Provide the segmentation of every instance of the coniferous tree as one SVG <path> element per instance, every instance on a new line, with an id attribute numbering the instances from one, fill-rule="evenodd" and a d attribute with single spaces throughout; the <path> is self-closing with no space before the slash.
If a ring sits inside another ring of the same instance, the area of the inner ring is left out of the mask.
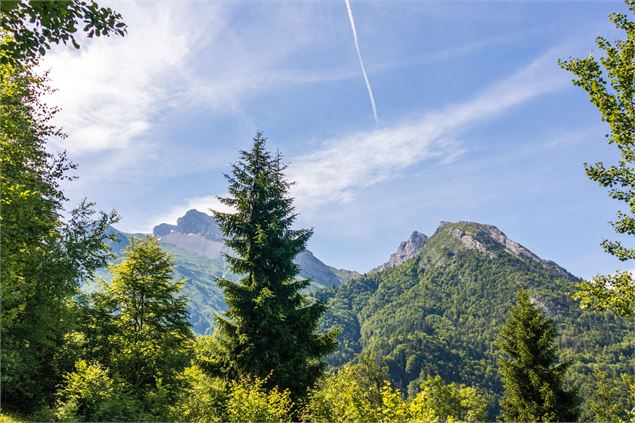
<path id="1" fill-rule="evenodd" d="M 561 421 L 568 422 L 577 420 L 578 414 L 576 391 L 567 391 L 563 386 L 563 380 L 569 363 L 558 363 L 558 348 L 555 342 L 556 332 L 552 321 L 535 306 L 525 290 L 520 290 L 517 302 L 511 310 L 508 319 L 501 329 L 497 343 L 502 350 L 503 356 L 500 361 L 500 371 L 504 387 L 504 393 L 501 403 L 502 413 L 499 417 L 504 421 L 544 422 Z"/>
<path id="2" fill-rule="evenodd" d="M 250 151 L 242 151 L 240 161 L 232 166 L 232 174 L 225 175 L 229 184 L 229 196 L 219 200 L 234 210 L 230 213 L 213 212 L 232 252 L 226 256 L 232 271 L 244 277 L 237 283 L 222 279 L 217 282 L 224 290 L 228 310 L 223 317 L 218 317 L 218 343 L 222 352 L 221 371 L 234 378 L 255 377 L 265 379 L 268 385 L 290 390 L 294 397 L 303 396 L 325 369 L 323 357 L 335 349 L 335 333 L 318 333 L 319 321 L 326 308 L 325 303 L 307 300 L 301 292 L 311 281 L 297 279 L 299 268 L 293 261 L 294 257 L 304 250 L 313 230 L 291 229 L 296 217 L 289 192 L 291 183 L 284 180 L 285 167 L 279 154 L 273 155 L 265 149 L 266 139 L 258 132 Z"/>

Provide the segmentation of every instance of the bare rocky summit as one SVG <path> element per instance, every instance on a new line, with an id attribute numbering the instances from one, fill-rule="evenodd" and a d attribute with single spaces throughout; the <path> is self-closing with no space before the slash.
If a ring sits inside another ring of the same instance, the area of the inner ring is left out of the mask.
<path id="1" fill-rule="evenodd" d="M 429 237 L 417 231 L 414 231 L 410 236 L 408 240 L 401 242 L 396 252 L 392 254 L 387 262 L 371 270 L 371 272 L 378 272 L 395 266 L 403 262 L 416 255 L 424 246 Z"/>

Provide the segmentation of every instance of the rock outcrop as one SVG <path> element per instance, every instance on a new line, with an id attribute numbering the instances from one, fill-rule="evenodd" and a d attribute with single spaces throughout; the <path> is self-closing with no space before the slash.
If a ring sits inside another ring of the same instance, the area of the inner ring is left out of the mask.
<path id="1" fill-rule="evenodd" d="M 408 240 L 401 242 L 396 252 L 392 254 L 387 262 L 370 271 L 372 272 L 378 272 L 395 266 L 403 262 L 416 255 L 424 246 L 428 238 L 426 235 L 415 230 L 410 236 Z"/>

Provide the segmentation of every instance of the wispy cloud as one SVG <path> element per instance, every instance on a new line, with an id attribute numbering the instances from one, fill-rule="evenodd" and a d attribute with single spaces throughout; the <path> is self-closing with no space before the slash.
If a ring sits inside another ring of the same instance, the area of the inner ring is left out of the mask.
<path id="1" fill-rule="evenodd" d="M 263 31 L 241 27 L 239 31 L 228 22 L 235 18 L 232 14 L 239 4 L 216 2 L 164 2 L 152 3 L 132 1 L 116 1 L 112 6 L 122 13 L 130 31 L 125 37 L 105 39 L 85 39 L 79 51 L 58 47 L 47 55 L 41 66 L 50 70 L 52 86 L 57 90 L 48 101 L 62 108 L 56 120 L 70 136 L 61 146 L 74 155 L 108 151 L 129 150 L 141 151 L 139 143 L 156 144 L 152 130 L 157 128 L 165 114 L 186 109 L 204 110 L 210 113 L 242 113 L 242 102 L 247 98 L 278 86 L 311 83 L 350 77 L 350 71 L 311 71 L 301 68 L 289 68 L 286 59 L 318 38 L 308 29 L 306 34 L 296 34 L 303 21 L 310 19 L 310 9 L 302 7 L 279 7 L 267 17 L 275 20 L 271 30 Z"/>
<path id="2" fill-rule="evenodd" d="M 201 41 L 201 33 L 194 33 L 192 29 L 209 23 L 220 16 L 219 8 L 212 8 L 202 17 L 196 17 L 188 5 L 172 3 L 157 4 L 129 2 L 118 2 L 113 6 L 121 12 L 130 29 L 128 35 L 122 38 L 84 40 L 79 51 L 61 48 L 55 49 L 42 63 L 42 68 L 49 69 L 53 87 L 57 89 L 49 101 L 61 107 L 58 120 L 70 137 L 64 145 L 72 154 L 125 148 L 135 139 L 148 132 L 160 108 L 179 86 L 178 81 L 174 77 L 174 71 L 187 61 L 194 44 Z"/>
<path id="3" fill-rule="evenodd" d="M 325 142 L 321 149 L 293 159 L 289 172 L 289 177 L 297 182 L 294 192 L 302 211 L 306 212 L 331 202 L 345 202 L 352 199 L 355 192 L 401 174 L 408 167 L 426 160 L 449 161 L 461 154 L 465 147 L 456 141 L 458 133 L 475 123 L 496 117 L 514 106 L 530 100 L 538 96 L 564 87 L 567 83 L 566 78 L 554 69 L 558 50 L 549 51 L 518 72 L 490 86 L 470 100 L 426 113 L 420 118 L 379 130 L 356 133 Z"/>
<path id="4" fill-rule="evenodd" d="M 371 105 L 374 118 L 376 125 L 378 122 L 378 118 L 377 109 L 373 92 L 366 70 L 364 64 L 360 50 L 357 32 L 354 19 L 352 12 L 351 6 L 349 0 L 345 0 L 345 2 L 349 19 L 353 36 L 354 42 L 355 47 L 363 76 L 368 93 Z"/>

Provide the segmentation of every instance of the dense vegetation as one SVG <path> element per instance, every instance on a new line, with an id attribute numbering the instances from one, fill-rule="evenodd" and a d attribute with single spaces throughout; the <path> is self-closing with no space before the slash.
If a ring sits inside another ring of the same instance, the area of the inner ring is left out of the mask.
<path id="1" fill-rule="evenodd" d="M 599 371 L 611 375 L 604 381 L 612 389 L 620 392 L 615 399 L 621 404 L 621 417 L 632 406 L 630 394 L 621 374 L 631 378 L 634 335 L 630 324 L 609 313 L 598 315 L 581 311 L 571 297 L 578 280 L 554 263 L 512 254 L 493 238 L 488 226 L 464 222 L 443 224 L 415 257 L 386 271 L 368 274 L 322 296 L 328 299 L 330 307 L 325 320 L 327 327 L 342 326 L 338 351 L 329 359 L 335 367 L 354 360 L 359 353 L 385 360 L 391 378 L 399 388 L 412 395 L 416 394 L 422 381 L 429 376 L 439 375 L 447 382 L 461 383 L 485 389 L 490 399 L 490 419 L 498 413 L 496 405 L 504 389 L 497 369 L 498 353 L 495 341 L 519 290 L 525 288 L 534 300 L 555 322 L 563 360 L 574 360 L 567 378 L 568 383 L 579 388 L 584 403 L 582 419 L 596 419 L 588 406 L 593 400 Z M 477 241 L 486 248 L 480 252 L 475 242 L 470 249 L 464 242 Z"/>
<path id="2" fill-rule="evenodd" d="M 107 227 L 117 219 L 116 213 L 104 214 L 96 217 L 88 201 L 69 211 L 70 217 L 64 221 L 61 216 L 66 198 L 59 185 L 74 165 L 67 160 L 65 154 L 53 155 L 46 148 L 46 138 L 62 135 L 60 131 L 49 123 L 55 111 L 42 103 L 41 98 L 47 91 L 43 78 L 36 75 L 31 64 L 3 63 L 0 68 L 1 85 L 0 90 L 0 128 L 1 198 L 2 252 L 0 256 L 2 309 L 1 345 L 2 353 L 1 371 L 2 395 L 4 400 L 25 409 L 30 409 L 49 399 L 60 380 L 63 369 L 55 369 L 56 363 L 55 357 L 61 346 L 67 329 L 73 318 L 71 298 L 78 292 L 79 280 L 90 277 L 94 270 L 105 265 L 109 257 L 109 251 L 102 241 Z"/>
<path id="3" fill-rule="evenodd" d="M 226 258 L 236 279 L 208 280 L 221 286 L 228 311 L 217 317 L 217 330 L 210 336 L 195 336 L 189 318 L 183 272 L 175 269 L 173 256 L 152 237 L 113 242 L 122 257 L 115 261 L 107 242 L 117 213 L 96 213 L 88 201 L 69 211 L 59 182 L 72 178 L 73 163 L 48 151 L 47 140 L 64 134 L 50 123 L 56 109 L 41 102 L 48 90 L 45 78 L 34 71 L 39 56 L 60 40 L 78 46 L 74 36 L 81 21 L 88 36 L 126 34 L 120 14 L 87 0 L 57 2 L 2 1 L 0 82 L 1 282 L 1 399 L 2 419 L 46 421 L 409 421 L 556 420 L 635 421 L 635 380 L 633 369 L 632 297 L 615 297 L 615 289 L 632 290 L 631 275 L 596 279 L 577 294 L 584 304 L 601 311 L 583 311 L 571 297 L 580 281 L 554 263 L 541 260 L 491 226 L 464 222 L 443 224 L 416 255 L 395 267 L 349 280 L 341 286 L 306 295 L 310 280 L 298 278 L 299 266 L 292 261 L 304 250 L 312 231 L 293 228 L 295 216 L 281 157 L 268 152 L 261 133 L 228 175 L 229 195 L 223 200 L 234 212 L 215 214 L 231 253 Z M 590 176 L 607 187 L 622 186 L 610 194 L 632 206 L 632 158 L 633 36 L 634 24 L 621 14 L 612 18 L 629 36 L 615 47 L 599 40 L 616 96 L 606 93 L 597 62 L 573 60 L 562 65 L 575 74 L 610 124 L 624 161 L 608 170 L 600 164 L 588 167 Z M 79 287 L 109 263 L 110 279 L 83 293 Z M 624 259 L 632 259 L 632 250 L 607 241 L 606 250 Z M 620 214 L 616 232 L 633 235 L 633 218 Z M 205 276 L 215 270 L 194 262 Z"/>

